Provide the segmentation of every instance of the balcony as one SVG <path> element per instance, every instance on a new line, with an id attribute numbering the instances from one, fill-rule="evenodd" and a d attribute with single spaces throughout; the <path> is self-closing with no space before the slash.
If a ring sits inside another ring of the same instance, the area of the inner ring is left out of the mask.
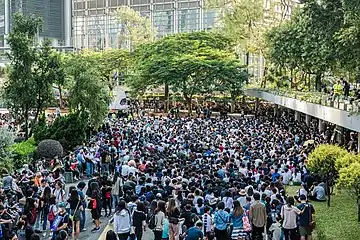
<path id="1" fill-rule="evenodd" d="M 345 100 L 332 101 L 329 97 L 330 96 L 319 93 L 314 93 L 310 92 L 306 93 L 302 92 L 284 92 L 276 90 L 260 89 L 251 88 L 244 91 L 247 96 L 256 97 L 279 105 L 323 120 L 343 127 L 355 131 L 360 132 L 360 117 L 358 113 L 359 111 L 359 101 L 354 101 L 352 102 Z"/>

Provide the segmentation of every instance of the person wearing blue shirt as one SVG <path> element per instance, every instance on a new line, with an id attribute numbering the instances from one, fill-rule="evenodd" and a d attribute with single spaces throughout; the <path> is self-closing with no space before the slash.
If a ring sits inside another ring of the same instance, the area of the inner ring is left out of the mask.
<path id="1" fill-rule="evenodd" d="M 229 221 L 229 214 L 225 211 L 224 210 L 225 206 L 224 202 L 220 202 L 217 206 L 217 210 L 214 216 L 215 232 L 215 236 L 217 240 L 228 240 L 228 236 L 227 229 Z"/>
<path id="2" fill-rule="evenodd" d="M 244 209 L 241 206 L 240 202 L 236 200 L 236 201 L 233 202 L 234 208 L 233 212 L 230 215 L 230 221 L 232 222 L 233 228 L 231 235 L 231 239 L 244 239 L 247 237 L 247 233 L 243 231 L 243 217 L 245 213 Z"/>
<path id="3" fill-rule="evenodd" d="M 197 221 L 194 227 L 189 228 L 187 231 L 186 237 L 185 240 L 202 240 L 204 236 L 202 231 L 203 225 L 204 224 L 200 221 Z"/>
<path id="4" fill-rule="evenodd" d="M 275 182 L 280 176 L 279 172 L 278 174 L 278 169 L 275 169 L 275 171 L 272 175 L 272 182 Z"/>

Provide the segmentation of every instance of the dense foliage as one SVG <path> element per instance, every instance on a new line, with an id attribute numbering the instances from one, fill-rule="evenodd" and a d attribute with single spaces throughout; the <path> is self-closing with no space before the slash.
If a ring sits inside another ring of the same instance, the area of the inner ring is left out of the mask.
<path id="1" fill-rule="evenodd" d="M 267 35 L 268 51 L 268 55 L 274 67 L 284 75 L 288 75 L 291 87 L 297 87 L 302 84 L 302 88 L 321 90 L 324 84 L 324 76 L 329 73 L 342 76 L 349 76 L 351 80 L 357 80 L 359 76 L 360 44 L 360 21 L 358 15 L 358 11 L 360 8 L 360 2 L 351 0 L 308 0 L 305 4 L 294 13 L 290 21 L 272 29 Z M 296 75 L 299 79 L 300 83 L 295 85 L 295 79 Z M 313 76 L 313 79 L 309 78 L 306 76 Z"/>
<path id="2" fill-rule="evenodd" d="M 328 188 L 334 186 L 335 180 L 337 178 L 336 161 L 347 154 L 346 150 L 338 146 L 326 144 L 321 144 L 313 151 L 309 154 L 308 158 L 307 167 L 314 173 L 318 174 L 324 178 L 327 184 Z M 328 205 L 330 206 L 330 195 L 328 195 Z"/>
<path id="3" fill-rule="evenodd" d="M 43 140 L 38 144 L 37 149 L 37 153 L 39 158 L 43 158 L 48 159 L 46 160 L 52 159 L 55 157 L 59 157 L 59 158 L 63 157 L 64 152 L 63 149 L 63 148 L 59 141 L 48 139 L 44 140 Z"/>
<path id="4" fill-rule="evenodd" d="M 15 169 L 18 169 L 23 167 L 23 165 L 28 163 L 35 157 L 36 145 L 34 138 L 30 138 L 27 140 L 22 142 L 16 143 L 15 143 L 9 147 L 10 152 L 11 151 L 13 159 L 13 165 Z"/>
<path id="5" fill-rule="evenodd" d="M 34 137 L 37 143 L 41 142 L 43 140 L 47 139 L 51 139 L 59 141 L 64 148 L 68 150 L 72 150 L 75 147 L 83 143 L 86 139 L 86 134 L 88 133 L 89 127 L 87 122 L 88 116 L 81 114 L 68 114 L 67 116 L 63 116 L 56 118 L 53 124 L 47 126 L 43 120 L 36 128 L 35 132 Z"/>
<path id="6" fill-rule="evenodd" d="M 173 92 L 181 94 L 188 105 L 188 108 L 191 112 L 191 103 L 195 94 L 211 94 L 217 91 L 226 91 L 234 97 L 238 95 L 243 84 L 247 79 L 247 75 L 242 65 L 234 54 L 232 43 L 230 39 L 220 34 L 209 32 L 193 32 L 173 35 L 164 38 L 153 43 L 141 45 L 135 52 L 135 65 L 134 70 L 138 75 L 134 78 L 129 79 L 127 83 L 135 93 L 142 93 L 146 90 L 152 87 L 157 87 L 164 84 L 170 87 Z"/>

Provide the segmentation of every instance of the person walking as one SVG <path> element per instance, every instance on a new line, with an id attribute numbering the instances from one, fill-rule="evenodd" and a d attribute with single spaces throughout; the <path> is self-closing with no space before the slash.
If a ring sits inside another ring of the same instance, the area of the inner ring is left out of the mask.
<path id="1" fill-rule="evenodd" d="M 232 224 L 233 228 L 231 235 L 231 239 L 234 240 L 245 240 L 247 236 L 247 233 L 243 231 L 243 217 L 245 213 L 244 209 L 241 206 L 239 201 L 234 201 L 233 203 L 234 207 L 233 211 L 230 215 L 230 220 Z"/>
<path id="2" fill-rule="evenodd" d="M 227 229 L 229 221 L 229 215 L 225 210 L 224 212 L 225 206 L 224 202 L 219 202 L 217 206 L 217 210 L 214 216 L 215 234 L 216 239 L 219 240 L 228 240 L 228 234 Z"/>
<path id="3" fill-rule="evenodd" d="M 82 203 L 79 195 L 77 189 L 73 189 L 70 194 L 70 198 L 66 201 L 70 204 L 70 212 L 72 223 L 72 230 L 73 228 L 72 235 L 72 239 L 74 240 L 75 235 L 77 240 L 79 239 L 80 229 L 81 212 L 83 209 Z"/>
<path id="4" fill-rule="evenodd" d="M 146 221 L 145 206 L 143 202 L 138 202 L 136 206 L 136 208 L 133 213 L 132 220 L 132 225 L 135 229 L 135 233 L 136 239 L 142 239 L 143 232 L 144 228 L 146 225 Z"/>
<path id="5" fill-rule="evenodd" d="M 308 203 L 305 195 L 301 195 L 300 194 L 299 199 L 301 203 L 296 207 L 300 210 L 304 210 L 304 213 L 299 215 L 299 222 L 298 220 L 299 226 L 299 231 L 301 238 L 301 240 L 312 240 L 313 222 L 313 214 L 315 214 L 315 210 L 312 204 Z"/>
<path id="6" fill-rule="evenodd" d="M 168 203 L 167 212 L 169 220 L 169 234 L 170 240 L 179 240 L 179 223 L 180 211 L 178 207 L 176 206 L 176 202 L 174 198 L 171 198 Z"/>
<path id="7" fill-rule="evenodd" d="M 260 194 L 258 193 L 254 193 L 253 198 L 254 198 L 254 202 L 251 206 L 249 212 L 249 219 L 252 224 L 252 239 L 255 240 L 262 240 L 263 238 L 264 226 L 266 226 L 267 218 L 266 210 L 265 205 L 260 202 Z"/>
<path id="8" fill-rule="evenodd" d="M 117 234 L 119 238 L 119 240 L 127 240 L 130 235 L 131 227 L 132 223 L 131 222 L 131 215 L 129 211 L 126 207 L 126 202 L 124 201 L 120 201 L 118 206 L 114 215 L 114 230 Z"/>
<path id="9" fill-rule="evenodd" d="M 157 205 L 157 209 L 155 211 L 155 223 L 156 225 L 154 229 L 155 240 L 162 240 L 162 236 L 165 222 L 166 215 L 165 217 L 166 209 L 166 204 L 165 202 L 160 200 Z"/>
<path id="10" fill-rule="evenodd" d="M 289 196 L 287 199 L 287 204 L 282 207 L 280 215 L 283 220 L 282 226 L 284 231 L 285 240 L 292 240 L 296 239 L 297 219 L 297 215 L 302 214 L 303 212 L 306 207 L 305 205 L 303 210 L 299 210 L 298 208 L 294 206 L 295 201 L 293 197 Z"/>
<path id="11" fill-rule="evenodd" d="M 82 208 L 81 212 L 80 227 L 80 231 L 82 232 L 87 230 L 85 228 L 86 214 L 85 210 L 86 206 L 85 195 L 83 191 L 83 190 L 86 186 L 87 185 L 83 182 L 79 182 L 77 186 L 77 188 L 78 194 L 81 200 L 83 208 Z"/>

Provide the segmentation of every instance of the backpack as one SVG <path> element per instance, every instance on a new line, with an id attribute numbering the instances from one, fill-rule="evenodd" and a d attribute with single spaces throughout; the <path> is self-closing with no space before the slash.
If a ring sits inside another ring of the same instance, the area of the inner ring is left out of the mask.
<path id="1" fill-rule="evenodd" d="M 50 222 L 54 221 L 55 217 L 55 215 L 53 209 L 53 205 L 51 208 L 50 206 L 50 210 L 48 216 L 48 221 Z"/>
<path id="2" fill-rule="evenodd" d="M 152 214 L 149 220 L 148 228 L 152 230 L 154 230 L 156 226 L 156 214 Z"/>

